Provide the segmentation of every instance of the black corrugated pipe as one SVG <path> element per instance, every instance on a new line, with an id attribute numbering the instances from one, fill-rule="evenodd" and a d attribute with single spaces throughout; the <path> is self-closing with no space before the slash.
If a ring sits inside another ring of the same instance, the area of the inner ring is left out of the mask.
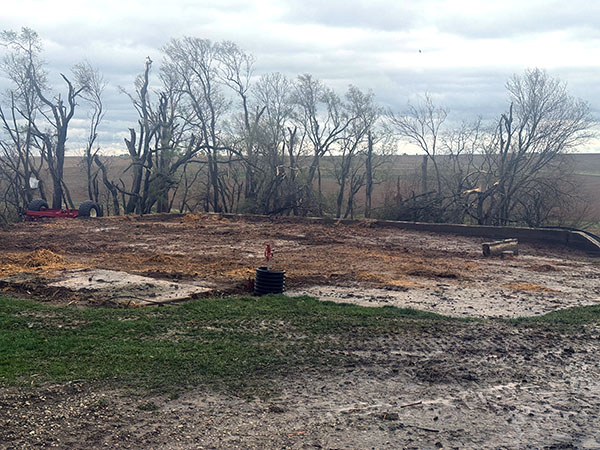
<path id="1" fill-rule="evenodd" d="M 278 294 L 283 292 L 285 288 L 285 271 L 281 270 L 270 270 L 266 267 L 261 267 L 256 270 L 256 279 L 254 289 L 254 294 L 258 296 L 269 294 Z"/>

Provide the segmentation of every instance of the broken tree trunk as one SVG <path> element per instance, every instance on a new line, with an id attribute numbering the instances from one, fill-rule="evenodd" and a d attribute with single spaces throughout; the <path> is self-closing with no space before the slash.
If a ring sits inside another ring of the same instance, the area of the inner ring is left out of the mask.
<path id="1" fill-rule="evenodd" d="M 505 239 L 505 240 L 486 243 L 482 244 L 483 250 L 483 256 L 496 256 L 506 254 L 505 252 L 512 252 L 513 255 L 518 256 L 518 239 Z"/>

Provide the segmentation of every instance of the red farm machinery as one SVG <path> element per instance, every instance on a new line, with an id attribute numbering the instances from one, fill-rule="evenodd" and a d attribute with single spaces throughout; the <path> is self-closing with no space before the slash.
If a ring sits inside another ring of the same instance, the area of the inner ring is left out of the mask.
<path id="1" fill-rule="evenodd" d="M 78 209 L 50 209 L 47 202 L 41 199 L 37 199 L 30 202 L 27 209 L 24 213 L 26 220 L 37 220 L 41 218 L 89 218 L 100 217 L 104 214 L 101 206 L 91 200 L 87 200 L 82 203 L 81 204 Z"/>

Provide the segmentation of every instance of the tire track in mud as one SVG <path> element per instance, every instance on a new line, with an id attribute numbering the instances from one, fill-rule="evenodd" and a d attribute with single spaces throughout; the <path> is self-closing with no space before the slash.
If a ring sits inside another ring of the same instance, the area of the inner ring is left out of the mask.
<path id="1" fill-rule="evenodd" d="M 75 383 L 19 389 L 8 387 L 0 390 L 0 443 L 12 448 L 28 448 L 36 445 L 69 448 L 123 447 L 128 448 L 320 448 L 545 448 L 593 448 L 600 443 L 598 420 L 600 412 L 600 331 L 597 324 L 565 329 L 546 326 L 518 326 L 495 320 L 477 322 L 408 320 L 380 337 L 370 336 L 363 331 L 352 329 L 336 349 L 345 362 L 339 367 L 306 367 L 291 373 L 271 374 L 268 380 L 269 394 L 256 397 L 250 392 L 224 392 L 202 387 L 189 390 L 178 397 L 157 393 L 130 395 L 105 385 Z"/>

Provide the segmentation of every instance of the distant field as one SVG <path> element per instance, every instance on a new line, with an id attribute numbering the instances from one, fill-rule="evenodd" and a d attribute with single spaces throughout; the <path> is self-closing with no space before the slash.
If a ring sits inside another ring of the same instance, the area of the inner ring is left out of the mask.
<path id="1" fill-rule="evenodd" d="M 373 204 L 374 208 L 382 206 L 386 195 L 393 195 L 398 181 L 406 187 L 418 185 L 415 181 L 420 171 L 422 155 L 401 155 L 393 158 L 385 172 L 385 177 L 388 181 L 375 185 Z M 600 153 L 596 154 L 574 154 L 570 156 L 574 159 L 576 173 L 583 192 L 590 200 L 589 222 L 600 222 L 600 196 L 597 195 L 600 190 Z M 74 203 L 78 204 L 88 198 L 85 170 L 80 157 L 67 157 L 65 161 L 65 180 L 71 192 Z M 127 170 L 130 163 L 126 157 L 108 157 L 107 164 L 114 180 L 122 178 L 125 183 L 129 184 L 130 174 Z M 332 202 L 337 188 L 334 178 L 325 178 L 323 184 L 326 194 Z M 357 205 L 360 212 L 364 201 L 364 194 L 362 190 L 357 196 Z M 323 173 L 327 177 L 328 167 L 332 165 L 325 160 Z"/>
<path id="2" fill-rule="evenodd" d="M 600 175 L 600 153 L 598 154 L 576 154 L 572 155 L 575 162 L 575 171 L 578 173 L 585 173 L 596 174 Z"/>

